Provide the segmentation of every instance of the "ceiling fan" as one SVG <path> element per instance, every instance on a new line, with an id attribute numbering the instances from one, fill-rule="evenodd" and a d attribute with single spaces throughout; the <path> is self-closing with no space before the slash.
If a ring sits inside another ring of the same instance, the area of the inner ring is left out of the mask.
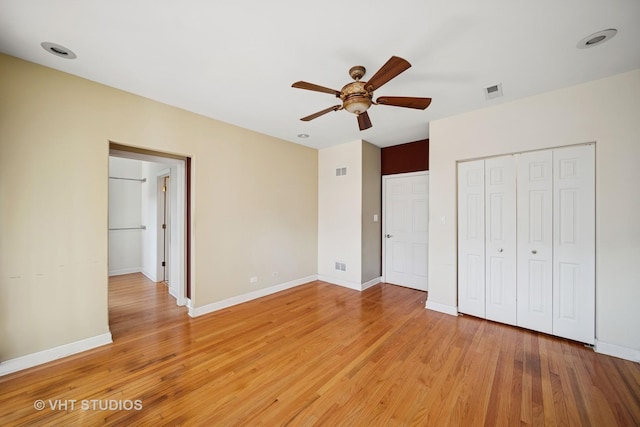
<path id="1" fill-rule="evenodd" d="M 431 98 L 403 97 L 382 96 L 373 101 L 373 92 L 381 87 L 386 83 L 411 67 L 410 63 L 404 59 L 393 55 L 366 83 L 360 80 L 366 73 L 365 67 L 359 65 L 351 68 L 348 73 L 355 81 L 347 84 L 339 91 L 303 81 L 294 82 L 291 87 L 332 94 L 342 100 L 342 105 L 338 104 L 300 119 L 304 121 L 309 121 L 333 111 L 346 110 L 357 115 L 360 131 L 373 127 L 367 111 L 371 105 L 385 105 L 418 109 L 424 110 L 431 104 Z"/>

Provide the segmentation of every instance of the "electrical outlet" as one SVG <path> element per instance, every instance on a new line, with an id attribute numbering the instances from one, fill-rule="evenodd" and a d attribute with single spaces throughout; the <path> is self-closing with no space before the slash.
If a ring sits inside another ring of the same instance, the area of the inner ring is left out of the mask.
<path id="1" fill-rule="evenodd" d="M 279 272 L 278 271 L 274 271 L 272 274 L 272 277 L 277 277 L 279 276 Z"/>
<path id="2" fill-rule="evenodd" d="M 252 283 L 257 283 L 258 281 L 258 277 L 256 276 L 252 276 L 254 277 L 250 277 L 249 282 Z"/>

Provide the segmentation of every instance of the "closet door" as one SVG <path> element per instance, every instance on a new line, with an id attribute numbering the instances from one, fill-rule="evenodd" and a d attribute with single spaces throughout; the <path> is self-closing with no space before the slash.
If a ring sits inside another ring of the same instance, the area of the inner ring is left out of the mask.
<path id="1" fill-rule="evenodd" d="M 458 308 L 460 312 L 484 318 L 485 314 L 485 252 L 484 177 L 484 160 L 458 163 Z"/>
<path id="2" fill-rule="evenodd" d="M 595 155 L 594 144 L 553 150 L 554 174 L 554 183 L 553 200 L 554 204 L 553 225 L 554 229 L 553 294 L 553 334 L 578 341 L 593 344 L 595 340 Z"/>
<path id="3" fill-rule="evenodd" d="M 516 174 L 514 156 L 509 155 L 485 160 L 485 213 L 486 217 L 485 246 L 486 319 L 514 325 L 516 324 Z"/>
<path id="4" fill-rule="evenodd" d="M 552 333 L 552 307 L 553 237 L 552 221 L 553 217 L 552 203 L 553 197 L 552 150 L 519 154 L 517 158 L 517 308 L 517 325 L 522 327 L 547 333 Z"/>

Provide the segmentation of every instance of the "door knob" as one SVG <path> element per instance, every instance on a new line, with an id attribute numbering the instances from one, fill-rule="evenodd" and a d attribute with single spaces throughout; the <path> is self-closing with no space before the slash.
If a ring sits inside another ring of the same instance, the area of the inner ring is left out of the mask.
<path id="1" fill-rule="evenodd" d="M 502 253 L 503 251 L 502 247 L 501 249 L 500 247 L 498 250 L 499 253 Z"/>
<path id="2" fill-rule="evenodd" d="M 393 236 L 390 234 L 386 234 L 385 238 L 386 236 L 386 238 L 390 238 Z"/>
<path id="3" fill-rule="evenodd" d="M 537 250 L 532 250 L 531 253 L 533 254 L 537 254 Z"/>

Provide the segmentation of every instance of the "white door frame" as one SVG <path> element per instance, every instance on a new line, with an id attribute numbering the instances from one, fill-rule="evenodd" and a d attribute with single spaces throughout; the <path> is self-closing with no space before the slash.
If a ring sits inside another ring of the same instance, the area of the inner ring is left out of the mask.
<path id="1" fill-rule="evenodd" d="M 417 172 L 413 172 L 397 174 L 386 175 L 382 175 L 382 232 L 381 236 L 382 242 L 382 281 L 386 283 L 386 265 L 387 239 L 385 238 L 386 232 L 386 184 L 389 179 L 419 176 L 429 176 L 429 171 L 419 171 Z"/>
<path id="2" fill-rule="evenodd" d="M 188 301 L 186 295 L 186 209 L 186 160 L 169 157 L 163 157 L 160 155 L 155 155 L 110 149 L 109 156 L 119 157 L 158 163 L 164 163 L 170 166 L 170 169 L 175 170 L 177 173 L 171 175 L 170 185 L 172 185 L 172 195 L 176 209 L 172 218 L 171 229 L 171 236 L 173 236 L 173 243 L 171 247 L 170 260 L 172 267 L 170 270 L 170 283 L 173 282 L 175 291 L 175 296 L 177 305 L 182 306 L 187 305 Z"/>
<path id="3" fill-rule="evenodd" d="M 156 210 L 157 214 L 156 219 L 156 277 L 160 282 L 160 278 L 165 278 L 165 271 L 161 262 L 165 260 L 164 237 L 162 226 L 164 219 L 164 200 L 160 198 L 165 196 L 162 190 L 165 176 L 166 177 L 172 178 L 171 168 L 167 168 L 156 173 L 156 180 L 157 186 L 156 193 L 157 197 L 156 202 Z M 171 210 L 173 206 L 169 205 L 169 210 Z M 171 262 L 171 257 L 169 256 L 168 262 Z M 170 199 L 169 203 L 173 203 Z M 171 223 L 168 224 L 171 228 Z"/>

